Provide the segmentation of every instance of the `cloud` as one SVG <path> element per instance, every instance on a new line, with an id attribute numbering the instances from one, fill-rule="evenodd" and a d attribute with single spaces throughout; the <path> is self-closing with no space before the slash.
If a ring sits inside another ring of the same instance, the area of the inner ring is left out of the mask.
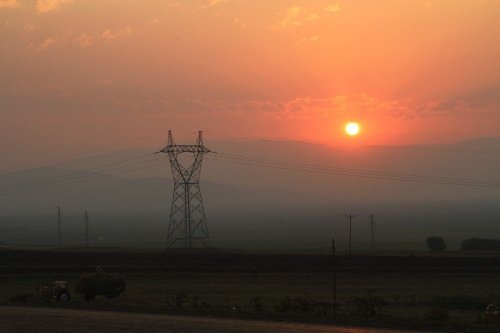
<path id="1" fill-rule="evenodd" d="M 284 28 L 291 26 L 301 26 L 304 22 L 316 20 L 320 17 L 315 13 L 311 13 L 303 7 L 299 6 L 295 6 L 286 10 L 282 15 L 282 19 L 278 22 L 277 26 Z"/>
<path id="2" fill-rule="evenodd" d="M 86 34 L 81 34 L 81 35 L 75 38 L 71 41 L 72 43 L 81 47 L 84 48 L 91 46 L 93 38 L 90 36 Z"/>
<path id="3" fill-rule="evenodd" d="M 226 0 L 209 0 L 206 4 L 199 7 L 199 9 L 204 9 L 212 7 L 220 4 L 226 2 Z"/>
<path id="4" fill-rule="evenodd" d="M 233 24 L 237 27 L 241 28 L 245 28 L 249 25 L 246 23 L 242 22 L 242 21 L 239 17 L 235 17 L 233 20 Z"/>
<path id="5" fill-rule="evenodd" d="M 317 21 L 321 19 L 327 14 L 336 13 L 340 11 L 340 7 L 336 4 L 333 4 L 323 8 L 314 8 L 303 6 L 293 6 L 287 9 L 281 11 L 279 21 L 273 26 L 276 28 L 284 28 L 296 26 L 300 26 L 308 22 L 312 22 Z"/>
<path id="6" fill-rule="evenodd" d="M 36 7 L 38 11 L 39 14 L 43 14 L 52 11 L 59 9 L 62 6 L 73 2 L 73 0 L 37 0 Z"/>
<path id="7" fill-rule="evenodd" d="M 468 116 L 475 114 L 497 114 L 500 106 L 500 102 L 495 101 L 482 105 L 474 105 L 465 100 L 449 98 L 451 99 L 420 101 L 409 99 L 386 100 L 363 94 L 353 94 L 351 95 L 338 95 L 324 98 L 300 97 L 285 100 L 279 99 L 264 99 L 232 101 L 223 99 L 195 99 L 173 100 L 166 105 L 163 100 L 152 99 L 148 100 L 147 104 L 151 111 L 160 110 L 173 113 L 186 114 L 198 113 L 218 115 L 240 115 L 251 114 L 257 116 L 271 117 L 275 119 L 305 119 L 309 118 L 320 119 L 338 118 L 383 121 L 390 119 L 405 121 L 410 121 L 422 119 L 451 119 L 455 117 Z M 134 108 L 141 109 L 136 105 L 146 105 L 138 101 Z"/>
<path id="8" fill-rule="evenodd" d="M 104 39 L 114 39 L 116 38 L 125 36 L 130 35 L 133 33 L 133 29 L 132 28 L 128 26 L 128 27 L 116 30 L 113 30 L 109 29 L 105 31 L 101 34 L 101 37 Z"/>
<path id="9" fill-rule="evenodd" d="M 47 49 L 52 46 L 52 45 L 56 43 L 56 41 L 53 37 L 49 37 L 42 41 L 38 48 L 42 50 Z"/>
<path id="10" fill-rule="evenodd" d="M 24 31 L 29 32 L 33 32 L 37 30 L 37 29 L 36 25 L 32 24 L 26 24 L 24 27 Z"/>
<path id="11" fill-rule="evenodd" d="M 306 37 L 302 38 L 302 41 L 305 42 L 315 42 L 319 40 L 320 38 L 319 36 L 315 35 L 314 36 Z"/>
<path id="12" fill-rule="evenodd" d="M 20 6 L 20 4 L 18 0 L 0 0 L 0 8 L 15 8 Z"/>
<path id="13" fill-rule="evenodd" d="M 340 7 L 339 4 L 332 4 L 324 8 L 325 10 L 326 11 L 332 13 L 336 13 L 340 11 Z"/>

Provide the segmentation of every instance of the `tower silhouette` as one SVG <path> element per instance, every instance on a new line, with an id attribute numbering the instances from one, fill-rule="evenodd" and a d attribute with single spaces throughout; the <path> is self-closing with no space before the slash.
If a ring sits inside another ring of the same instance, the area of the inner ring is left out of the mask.
<path id="1" fill-rule="evenodd" d="M 167 235 L 167 248 L 174 247 L 178 242 L 182 243 L 184 248 L 192 248 L 194 242 L 200 243 L 204 246 L 208 246 L 209 236 L 203 204 L 199 181 L 200 177 L 203 158 L 204 154 L 211 152 L 203 144 L 202 130 L 198 132 L 197 140 L 195 145 L 176 145 L 171 130 L 168 130 L 168 142 L 167 146 L 159 151 L 168 154 L 174 181 L 174 185 L 169 223 Z M 189 160 L 185 160 L 186 155 L 190 156 Z"/>

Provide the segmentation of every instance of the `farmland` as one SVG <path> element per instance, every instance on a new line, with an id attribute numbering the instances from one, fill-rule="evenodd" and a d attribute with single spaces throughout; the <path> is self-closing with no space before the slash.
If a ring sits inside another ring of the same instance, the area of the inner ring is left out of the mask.
<path id="1" fill-rule="evenodd" d="M 402 255 L 375 255 L 338 256 L 336 262 L 337 309 L 334 316 L 332 304 L 332 263 L 329 255 L 252 253 L 211 251 L 132 252 L 103 249 L 90 251 L 48 251 L 5 250 L 0 252 L 1 266 L 0 302 L 5 305 L 40 306 L 154 313 L 279 320 L 321 323 L 354 324 L 385 327 L 472 331 L 478 327 L 485 331 L 495 331 L 495 323 L 484 321 L 484 311 L 487 305 L 500 300 L 500 286 L 497 282 L 500 271 L 500 257 L 492 255 L 462 256 L 458 254 L 442 256 L 430 256 L 422 254 Z M 107 272 L 122 276 L 127 282 L 127 291 L 117 299 L 98 298 L 87 303 L 82 295 L 73 294 L 70 302 L 41 302 L 36 295 L 36 286 L 43 281 L 68 280 L 73 287 L 82 275 L 94 272 L 97 266 Z"/>

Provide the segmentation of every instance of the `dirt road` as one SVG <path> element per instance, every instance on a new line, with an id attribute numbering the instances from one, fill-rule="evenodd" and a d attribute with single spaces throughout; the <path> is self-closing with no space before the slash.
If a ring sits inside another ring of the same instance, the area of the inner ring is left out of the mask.
<path id="1" fill-rule="evenodd" d="M 0 333 L 23 333 L 27 332 L 40 333 L 55 333 L 66 332 L 77 333 L 86 332 L 99 333 L 132 332 L 137 333 L 144 332 L 153 333 L 157 332 L 168 333 L 216 333 L 220 332 L 237 333 L 248 333 L 252 332 L 265 333 L 344 333 L 409 333 L 404 331 L 338 327 L 322 325 L 313 325 L 289 323 L 279 323 L 262 321 L 240 320 L 197 317 L 148 314 L 140 314 L 120 312 L 76 310 L 21 307 L 0 307 Z"/>

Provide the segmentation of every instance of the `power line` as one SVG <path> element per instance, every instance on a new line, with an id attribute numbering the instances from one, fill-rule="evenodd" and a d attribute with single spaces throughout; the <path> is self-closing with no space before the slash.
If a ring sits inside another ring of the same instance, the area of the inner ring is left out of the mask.
<path id="1" fill-rule="evenodd" d="M 220 152 L 213 157 L 209 157 L 209 161 L 216 161 L 241 165 L 262 167 L 293 171 L 363 178 L 420 183 L 429 183 L 433 184 L 467 186 L 489 188 L 500 188 L 500 181 L 458 178 L 412 174 L 337 167 L 332 166 L 285 161 L 251 156 L 247 156 L 225 153 Z M 123 173 L 140 170 L 158 165 L 158 159 L 149 154 L 113 162 L 79 171 L 79 173 L 90 172 L 106 172 L 106 174 L 78 174 L 62 175 L 40 179 L 36 181 L 28 182 L 0 187 L 0 196 L 12 195 L 28 191 L 41 189 L 51 186 L 59 186 L 102 178 L 113 174 L 113 172 Z"/>
<path id="2" fill-rule="evenodd" d="M 22 187 L 18 189 L 16 188 L 12 188 L 8 190 L 0 191 L 0 197 L 7 196 L 29 192 L 36 190 L 44 189 L 48 187 L 62 186 L 72 184 L 96 180 L 98 179 L 120 174 L 137 171 L 161 165 L 160 161 L 164 158 L 155 158 L 151 160 L 142 161 L 131 165 L 122 165 L 107 169 L 106 174 L 90 174 L 76 175 L 62 179 L 54 179 L 50 181 L 42 182 L 27 183 Z"/>
<path id="3" fill-rule="evenodd" d="M 124 142 L 119 142 L 119 143 L 108 145 L 104 148 L 99 150 L 93 151 L 90 156 L 89 153 L 83 153 L 81 157 L 68 159 L 62 158 L 53 158 L 45 159 L 39 162 L 34 164 L 26 165 L 17 169 L 27 169 L 32 168 L 43 167 L 49 165 L 53 166 L 56 165 L 62 165 L 74 163 L 82 161 L 94 159 L 104 154 L 113 152 L 116 150 L 110 151 L 111 149 L 120 148 L 125 148 L 130 149 L 130 147 L 124 146 Z M 133 139 L 134 142 L 139 142 L 148 143 L 157 142 L 160 137 L 158 134 L 153 133 L 153 134 L 137 136 L 127 136 L 128 140 Z M 0 173 L 4 173 L 9 172 L 9 168 L 0 169 Z"/>
<path id="4" fill-rule="evenodd" d="M 51 177 L 43 178 L 34 182 L 33 181 L 0 187 L 0 192 L 8 190 L 12 188 L 16 188 L 21 187 L 27 185 L 32 185 L 35 183 L 43 183 L 48 181 L 50 182 L 56 180 L 62 179 L 63 180 L 67 178 L 69 179 L 83 176 L 85 175 L 79 175 L 76 173 L 86 173 L 96 171 L 104 172 L 108 169 L 113 169 L 116 165 L 128 164 L 135 161 L 142 160 L 145 158 L 153 156 L 151 154 L 147 154 L 132 158 L 117 161 L 99 166 L 88 168 L 84 170 L 75 171 L 71 174 L 67 175 L 59 175 Z"/>
<path id="5" fill-rule="evenodd" d="M 341 168 L 330 166 L 309 164 L 252 157 L 230 154 L 219 153 L 214 157 L 209 160 L 236 164 L 271 168 L 294 171 L 299 171 L 322 174 L 327 174 L 365 178 L 422 183 L 428 183 L 448 185 L 456 185 L 477 187 L 494 188 L 500 187 L 500 181 L 444 177 L 390 172 L 367 170 L 357 169 Z"/>
<path id="6" fill-rule="evenodd" d="M 497 181 L 485 180 L 478 180 L 458 178 L 435 176 L 431 176 L 415 174 L 401 173 L 395 172 L 375 171 L 363 169 L 343 168 L 324 165 L 312 164 L 297 162 L 283 161 L 256 157 L 244 156 L 233 154 L 219 153 L 226 157 L 234 159 L 247 160 L 259 161 L 260 162 L 286 165 L 317 169 L 320 170 L 332 170 L 342 172 L 355 172 L 367 174 L 372 175 L 389 176 L 394 177 L 396 176 L 401 177 L 410 177 L 426 179 L 432 178 L 447 181 L 476 181 L 495 182 Z M 497 184 L 500 185 L 500 180 Z"/>

